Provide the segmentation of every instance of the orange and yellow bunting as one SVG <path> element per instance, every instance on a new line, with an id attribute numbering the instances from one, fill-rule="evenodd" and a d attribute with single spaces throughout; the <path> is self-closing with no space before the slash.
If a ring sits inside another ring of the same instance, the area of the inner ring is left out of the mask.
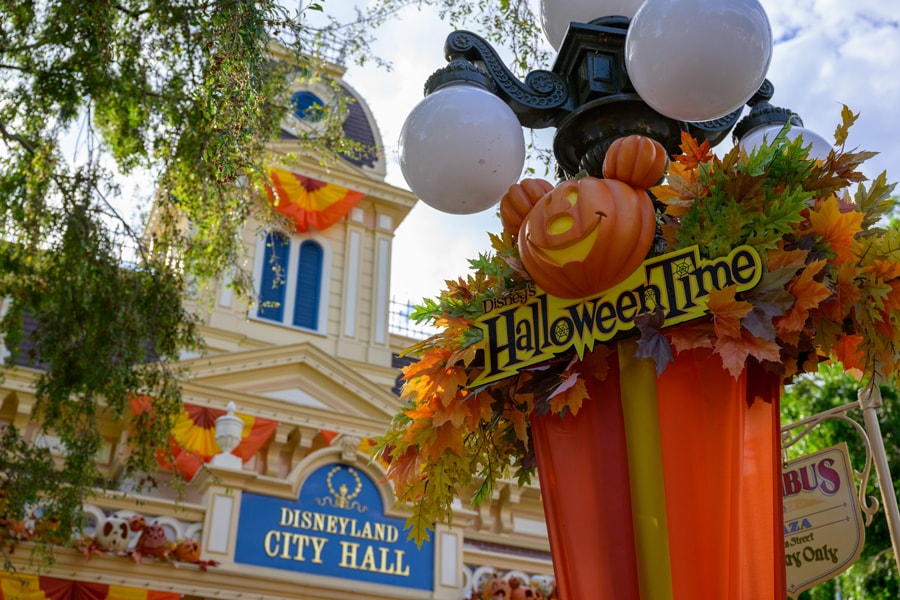
<path id="1" fill-rule="evenodd" d="M 268 198 L 277 211 L 292 219 L 298 232 L 307 232 L 311 228 L 322 231 L 330 227 L 342 218 L 357 204 L 364 194 L 347 188 L 308 177 L 286 170 L 272 167 L 266 170 L 269 180 L 267 187 Z"/>

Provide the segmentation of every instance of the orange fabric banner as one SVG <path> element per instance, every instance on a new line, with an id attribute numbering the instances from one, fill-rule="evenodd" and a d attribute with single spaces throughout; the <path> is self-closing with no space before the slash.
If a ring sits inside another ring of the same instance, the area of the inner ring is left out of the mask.
<path id="1" fill-rule="evenodd" d="M 322 231 L 333 225 L 342 218 L 357 204 L 364 194 L 344 187 L 300 175 L 284 169 L 268 168 L 267 172 L 270 184 L 266 188 L 269 199 L 277 211 L 292 219 L 298 232 L 305 232 L 312 228 Z"/>
<path id="2" fill-rule="evenodd" d="M 705 348 L 679 353 L 659 377 L 644 361 L 612 353 L 606 381 L 587 381 L 590 396 L 577 415 L 534 417 L 532 431 L 556 574 L 562 600 L 607 599 L 624 600 L 722 598 L 733 600 L 781 600 L 785 594 L 779 419 L 780 379 L 749 363 L 737 379 L 722 368 L 721 359 Z M 633 352 L 633 344 L 623 344 L 619 351 Z"/>
<path id="3" fill-rule="evenodd" d="M 532 433 L 556 578 L 562 598 L 577 599 L 638 599 L 639 593 L 626 448 L 616 355 L 612 353 L 609 374 L 603 382 L 588 377 L 586 383 L 590 395 L 577 414 L 560 418 L 554 415 L 532 417 Z"/>
<path id="4" fill-rule="evenodd" d="M 721 368 L 721 361 L 706 348 L 680 353 L 659 378 L 657 385 L 661 439 L 663 450 L 673 584 L 676 600 L 693 598 L 774 599 L 784 596 L 782 533 L 778 528 L 783 513 L 780 490 L 780 432 L 778 412 L 780 389 L 777 378 L 754 366 L 747 366 L 737 380 Z M 752 372 L 755 388 L 748 395 L 748 378 Z"/>

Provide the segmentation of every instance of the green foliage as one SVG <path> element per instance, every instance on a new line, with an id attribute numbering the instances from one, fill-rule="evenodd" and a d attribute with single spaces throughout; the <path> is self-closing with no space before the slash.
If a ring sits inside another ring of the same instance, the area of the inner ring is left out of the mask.
<path id="1" fill-rule="evenodd" d="M 293 15 L 276 0 L 129 0 L 69 2 L 62 0 L 13 0 L 0 4 L 0 298 L 4 303 L 0 338 L 12 352 L 4 372 L 18 364 L 36 367 L 34 417 L 41 431 L 25 431 L 9 422 L 0 438 L 3 514 L 35 509 L 55 517 L 60 535 L 38 541 L 65 542 L 80 518 L 82 504 L 96 485 L 105 485 L 93 461 L 102 444 L 101 419 L 120 419 L 130 424 L 126 474 L 152 481 L 158 451 L 167 452 L 172 421 L 181 409 L 179 353 L 200 347 L 195 317 L 182 307 L 190 291 L 228 271 L 238 292 L 251 293 L 239 233 L 249 218 L 272 221 L 262 188 L 267 142 L 277 137 L 281 120 L 290 110 L 286 86 L 298 74 L 334 87 L 336 99 L 313 132 L 298 135 L 297 148 L 326 160 L 367 150 L 344 139 L 341 126 L 346 97 L 329 77 L 321 56 L 324 35 L 306 28 L 306 11 L 321 12 L 327 5 L 316 1 Z M 52 461 L 47 450 L 29 445 L 39 432 L 59 439 L 64 458 Z M 152 411 L 133 415 L 129 403 L 138 394 L 153 398 Z M 141 223 L 126 213 L 149 207 L 151 218 Z M 35 322 L 38 330 L 26 335 L 27 324 Z M 130 195 L 123 193 L 126 183 L 138 189 Z"/>
<path id="2" fill-rule="evenodd" d="M 886 600 L 900 597 L 900 581 L 883 510 L 879 510 L 865 533 L 865 545 L 858 561 L 841 575 L 801 594 L 798 600 L 834 600 L 838 585 L 845 600 Z M 817 373 L 799 377 L 787 390 L 782 402 L 782 422 L 786 424 L 857 400 L 857 392 L 863 385 L 846 372 L 840 364 L 823 364 Z M 852 467 L 862 469 L 866 457 L 863 439 L 852 425 L 844 421 L 830 420 L 818 426 L 791 449 L 791 456 L 800 456 L 842 442 L 848 443 Z M 900 492 L 900 410 L 897 404 L 899 393 L 894 387 L 881 386 L 884 405 L 878 412 L 890 469 L 894 483 L 894 494 Z M 881 499 L 873 469 L 866 495 Z M 848 415 L 862 424 L 862 416 L 859 410 L 853 410 Z"/>
<path id="3" fill-rule="evenodd" d="M 775 248 L 786 235 L 791 234 L 803 211 L 814 195 L 803 187 L 813 164 L 806 160 L 808 152 L 802 145 L 802 140 L 786 141 L 783 131 L 770 145 L 763 144 L 748 155 L 736 146 L 722 160 L 702 165 L 698 180 L 699 187 L 710 190 L 702 202 L 695 202 L 682 218 L 677 237 L 680 246 L 699 245 L 705 254 L 712 258 L 725 255 L 740 244 L 749 244 L 761 251 Z"/>

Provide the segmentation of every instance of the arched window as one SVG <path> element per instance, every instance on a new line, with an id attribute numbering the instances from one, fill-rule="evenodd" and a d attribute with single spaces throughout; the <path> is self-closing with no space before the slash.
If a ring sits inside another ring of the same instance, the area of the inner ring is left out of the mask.
<path id="1" fill-rule="evenodd" d="M 306 240 L 300 244 L 299 253 L 293 321 L 294 326 L 316 329 L 318 325 L 318 311 L 320 300 L 323 254 L 322 247 L 314 241 Z"/>
<path id="2" fill-rule="evenodd" d="M 298 236 L 286 236 L 277 232 L 270 232 L 258 239 L 256 263 L 254 268 L 255 280 L 258 286 L 259 300 L 254 316 L 271 322 L 317 332 L 325 330 L 324 311 L 319 304 L 328 298 L 330 259 L 329 248 L 320 241 Z"/>
<path id="3" fill-rule="evenodd" d="M 271 232 L 266 235 L 262 269 L 260 281 L 260 303 L 257 314 L 259 317 L 281 322 L 284 314 L 286 273 L 287 273 L 290 245 L 289 240 L 284 236 L 275 232 Z"/>
<path id="4" fill-rule="evenodd" d="M 324 103 L 320 97 L 309 91 L 297 91 L 292 95 L 291 100 L 294 109 L 294 113 L 298 118 L 311 123 L 315 123 L 321 121 L 323 117 Z"/>

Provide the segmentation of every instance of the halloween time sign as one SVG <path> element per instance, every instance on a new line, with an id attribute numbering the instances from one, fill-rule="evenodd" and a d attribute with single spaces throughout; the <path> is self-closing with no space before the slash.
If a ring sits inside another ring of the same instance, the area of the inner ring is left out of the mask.
<path id="1" fill-rule="evenodd" d="M 349 465 L 333 464 L 316 469 L 304 482 L 296 501 L 249 493 L 242 494 L 234 562 L 272 568 L 424 590 L 433 590 L 434 549 L 432 541 L 425 541 L 419 549 L 413 541 L 407 541 L 404 531 L 404 519 L 385 516 L 381 496 L 375 484 L 363 473 Z"/>
<path id="2" fill-rule="evenodd" d="M 751 289 L 759 283 L 763 270 L 761 259 L 753 247 L 745 245 L 735 248 L 726 256 L 710 260 L 702 260 L 697 245 L 646 260 L 627 279 L 596 296 L 574 300 L 548 295 L 531 286 L 510 296 L 484 301 L 484 314 L 476 321 L 486 340 L 484 372 L 471 384 L 476 386 L 512 376 L 522 368 L 540 363 L 574 347 L 580 357 L 597 342 L 608 341 L 621 332 L 633 329 L 639 316 L 662 311 L 663 326 L 673 325 L 706 315 L 708 297 L 711 291 L 733 286 L 740 292 Z"/>

